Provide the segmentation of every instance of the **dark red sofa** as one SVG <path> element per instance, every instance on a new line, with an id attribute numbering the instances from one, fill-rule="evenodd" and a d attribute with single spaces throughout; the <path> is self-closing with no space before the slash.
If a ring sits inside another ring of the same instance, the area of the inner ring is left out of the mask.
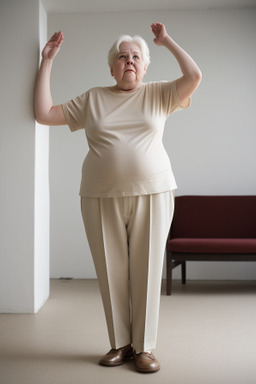
<path id="1" fill-rule="evenodd" d="M 167 295 L 171 295 L 172 279 L 172 269 L 181 264 L 182 274 L 182 283 L 186 284 L 186 261 L 256 261 L 256 196 L 195 196 L 179 196 L 175 198 L 175 211 L 166 246 L 167 268 Z"/>

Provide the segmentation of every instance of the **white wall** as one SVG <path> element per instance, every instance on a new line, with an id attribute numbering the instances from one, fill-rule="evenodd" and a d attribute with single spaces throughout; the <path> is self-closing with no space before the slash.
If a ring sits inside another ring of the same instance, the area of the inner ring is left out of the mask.
<path id="1" fill-rule="evenodd" d="M 191 109 L 173 115 L 167 120 L 164 142 L 172 162 L 179 188 L 176 194 L 256 194 L 256 157 L 255 144 L 256 140 L 255 89 L 256 48 L 255 44 L 256 26 L 256 9 L 221 10 L 152 12 L 127 12 L 55 14 L 48 14 L 48 28 L 50 36 L 55 30 L 62 30 L 64 34 L 64 44 L 55 62 L 52 75 L 52 91 L 55 104 L 64 102 L 82 93 L 92 86 L 112 84 L 106 60 L 108 50 L 115 38 L 120 34 L 141 34 L 150 44 L 152 62 L 144 81 L 174 79 L 180 76 L 178 65 L 165 49 L 154 46 L 150 26 L 153 21 L 162 21 L 175 40 L 189 52 L 199 65 L 203 73 L 203 80 L 198 90 L 193 97 Z M 83 131 L 70 134 L 68 127 L 51 127 L 50 132 L 51 239 L 51 277 L 71 276 L 75 278 L 95 278 L 95 273 L 84 232 L 80 212 L 79 190 L 81 166 L 87 147 Z M 256 279 L 256 263 L 188 263 L 188 278 L 197 279 Z M 179 271 L 175 270 L 175 276 L 179 278 Z"/>
<path id="2" fill-rule="evenodd" d="M 35 313 L 44 303 L 49 295 L 49 274 L 50 252 L 50 204 L 49 181 L 49 127 L 47 127 L 36 123 L 35 148 L 35 198 L 34 249 L 34 291 Z M 41 51 L 47 41 L 47 14 L 40 2 L 39 7 L 39 53 L 39 61 L 41 57 Z"/>
<path id="3" fill-rule="evenodd" d="M 1 0 L 0 7 L 0 36 L 1 68 L 0 75 L 1 93 L 0 168 L 1 177 L 0 206 L 1 217 L 0 226 L 1 239 L 0 244 L 0 312 L 36 312 L 49 296 L 49 246 L 40 247 L 49 235 L 49 212 L 47 204 L 47 196 L 42 200 L 40 196 L 40 189 L 47 180 L 47 155 L 42 154 L 43 149 L 48 149 L 47 139 L 44 134 L 40 136 L 40 126 L 35 131 L 35 122 L 33 108 L 33 99 L 35 82 L 38 69 L 39 55 L 39 0 L 33 0 Z M 45 25 L 44 29 L 46 32 L 46 14 L 41 12 L 42 21 Z M 40 168 L 41 172 L 35 177 L 35 171 Z M 43 210 L 45 215 L 40 215 Z"/>

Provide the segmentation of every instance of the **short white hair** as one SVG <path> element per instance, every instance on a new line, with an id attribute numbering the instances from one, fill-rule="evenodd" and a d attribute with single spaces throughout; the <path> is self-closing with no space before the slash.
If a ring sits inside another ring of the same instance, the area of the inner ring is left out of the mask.
<path id="1" fill-rule="evenodd" d="M 126 42 L 130 42 L 138 45 L 140 49 L 142 54 L 142 58 L 145 64 L 146 68 L 147 68 L 150 63 L 150 53 L 149 48 L 146 42 L 141 36 L 137 35 L 133 36 L 133 37 L 129 35 L 120 35 L 116 40 L 110 49 L 108 55 L 108 64 L 111 68 L 113 65 L 114 60 L 116 56 L 120 51 L 120 47 L 121 43 Z"/>

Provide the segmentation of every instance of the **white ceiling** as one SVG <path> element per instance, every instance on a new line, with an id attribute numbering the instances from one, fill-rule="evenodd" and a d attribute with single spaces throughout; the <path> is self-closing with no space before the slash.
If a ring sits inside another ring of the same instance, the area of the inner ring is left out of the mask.
<path id="1" fill-rule="evenodd" d="M 42 0 L 43 5 L 48 13 L 55 12 L 89 12 L 112 11 L 125 11 L 148 10 L 171 10 L 194 9 L 235 8 L 239 8 L 256 7 L 256 0 Z"/>

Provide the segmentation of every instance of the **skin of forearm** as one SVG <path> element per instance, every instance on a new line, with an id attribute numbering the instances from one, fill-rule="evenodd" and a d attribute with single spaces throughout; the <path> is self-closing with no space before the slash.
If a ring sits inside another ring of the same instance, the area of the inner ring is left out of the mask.
<path id="1" fill-rule="evenodd" d="M 173 54 L 177 61 L 184 76 L 191 79 L 200 78 L 202 76 L 201 72 L 199 68 L 192 58 L 169 36 L 167 36 L 163 42 L 163 46 L 165 47 Z"/>
<path id="2" fill-rule="evenodd" d="M 35 114 L 37 121 L 43 123 L 44 119 L 52 108 L 53 104 L 50 87 L 50 79 L 52 64 L 52 60 L 48 60 L 42 59 L 36 85 L 35 98 Z"/>

